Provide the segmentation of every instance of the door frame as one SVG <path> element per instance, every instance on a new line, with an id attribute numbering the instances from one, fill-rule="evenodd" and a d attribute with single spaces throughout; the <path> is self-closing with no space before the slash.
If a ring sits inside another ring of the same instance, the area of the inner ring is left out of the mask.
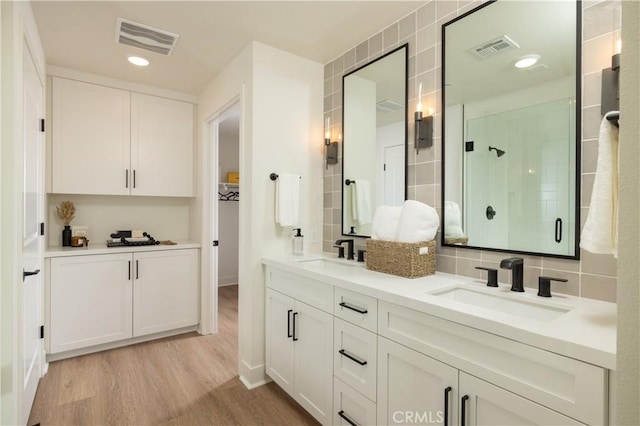
<path id="1" fill-rule="evenodd" d="M 240 126 L 239 151 L 242 152 L 242 124 L 243 118 L 241 100 L 241 95 L 237 95 L 216 112 L 204 120 L 205 134 L 205 145 L 208 151 L 205 157 L 209 167 L 205 167 L 203 191 L 208 197 L 208 213 L 202 220 L 208 224 L 208 233 L 205 228 L 202 244 L 203 250 L 202 259 L 208 274 L 203 277 L 202 284 L 200 334 L 209 334 L 218 332 L 218 250 L 213 248 L 212 243 L 218 239 L 218 206 L 217 191 L 219 180 L 218 160 L 219 156 L 219 123 L 223 121 L 236 111 L 240 114 Z M 244 208 L 241 198 L 239 204 L 239 213 Z M 238 308 L 238 316 L 240 319 L 240 308 Z M 239 279 L 238 285 L 239 289 L 241 284 Z M 239 192 L 242 187 L 240 183 Z"/>

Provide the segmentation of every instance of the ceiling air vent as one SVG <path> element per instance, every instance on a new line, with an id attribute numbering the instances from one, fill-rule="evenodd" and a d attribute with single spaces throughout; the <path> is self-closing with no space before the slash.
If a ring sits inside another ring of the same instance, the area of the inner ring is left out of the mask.
<path id="1" fill-rule="evenodd" d="M 481 59 L 485 59 L 500 53 L 510 50 L 519 48 L 520 46 L 506 35 L 502 36 L 494 39 L 483 43 L 469 50 L 473 54 L 477 57 Z"/>
<path id="2" fill-rule="evenodd" d="M 164 55 L 169 55 L 177 42 L 179 36 L 175 34 L 145 25 L 126 20 L 118 17 L 116 31 L 116 42 L 124 45 L 136 47 L 145 50 Z"/>
<path id="3" fill-rule="evenodd" d="M 405 107 L 403 105 L 392 100 L 390 100 L 386 99 L 381 101 L 377 102 L 376 107 L 379 110 L 385 112 L 391 112 L 399 110 Z"/>

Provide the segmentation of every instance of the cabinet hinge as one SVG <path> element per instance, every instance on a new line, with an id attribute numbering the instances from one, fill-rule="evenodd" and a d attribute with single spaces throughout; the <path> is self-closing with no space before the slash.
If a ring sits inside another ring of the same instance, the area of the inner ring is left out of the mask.
<path id="1" fill-rule="evenodd" d="M 43 118 L 41 119 L 40 120 L 40 130 L 41 132 L 45 132 L 45 119 Z"/>
<path id="2" fill-rule="evenodd" d="M 213 246 L 215 247 L 219 246 L 219 242 L 218 240 L 214 240 L 213 242 Z"/>
<path id="3" fill-rule="evenodd" d="M 40 235 L 43 236 L 45 235 L 45 224 L 46 223 L 42 222 L 40 224 Z"/>
<path id="4" fill-rule="evenodd" d="M 44 325 L 41 325 L 40 328 L 40 339 L 44 339 Z"/>

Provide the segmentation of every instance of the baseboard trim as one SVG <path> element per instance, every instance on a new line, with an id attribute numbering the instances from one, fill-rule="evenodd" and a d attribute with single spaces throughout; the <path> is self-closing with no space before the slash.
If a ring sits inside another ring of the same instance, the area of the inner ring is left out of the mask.
<path id="1" fill-rule="evenodd" d="M 46 361 L 50 362 L 78 356 L 117 348 L 148 341 L 190 332 L 197 331 L 199 326 L 190 326 L 177 329 L 128 339 L 114 342 L 107 343 L 58 353 L 46 355 Z"/>
<path id="2" fill-rule="evenodd" d="M 267 383 L 267 377 L 265 374 L 265 365 L 263 364 L 252 367 L 245 361 L 241 359 L 239 367 L 239 377 L 242 383 L 249 389 L 253 389 L 263 385 Z"/>

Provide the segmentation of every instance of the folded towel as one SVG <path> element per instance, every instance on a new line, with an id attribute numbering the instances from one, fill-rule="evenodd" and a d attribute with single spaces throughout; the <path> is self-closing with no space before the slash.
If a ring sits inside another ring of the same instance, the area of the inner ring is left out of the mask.
<path id="1" fill-rule="evenodd" d="M 371 239 L 393 241 L 395 239 L 402 210 L 402 206 L 377 206 L 373 219 Z"/>
<path id="2" fill-rule="evenodd" d="M 292 174 L 279 174 L 276 184 L 275 221 L 281 226 L 294 226 L 298 224 L 299 206 L 300 176 Z"/>
<path id="3" fill-rule="evenodd" d="M 352 186 L 352 216 L 361 226 L 372 222 L 371 191 L 371 186 L 369 180 L 358 179 L 349 186 Z"/>
<path id="4" fill-rule="evenodd" d="M 413 243 L 433 240 L 437 232 L 439 225 L 439 216 L 436 210 L 426 204 L 412 200 L 407 200 L 404 204 L 400 218 L 398 229 L 395 240 L 400 242 Z"/>
<path id="5" fill-rule="evenodd" d="M 617 216 L 618 202 L 617 198 L 618 186 L 618 128 L 604 117 L 601 123 L 598 147 L 598 156 L 594 183 L 589 211 L 581 236 L 580 247 L 592 253 L 612 253 L 617 258 Z"/>

